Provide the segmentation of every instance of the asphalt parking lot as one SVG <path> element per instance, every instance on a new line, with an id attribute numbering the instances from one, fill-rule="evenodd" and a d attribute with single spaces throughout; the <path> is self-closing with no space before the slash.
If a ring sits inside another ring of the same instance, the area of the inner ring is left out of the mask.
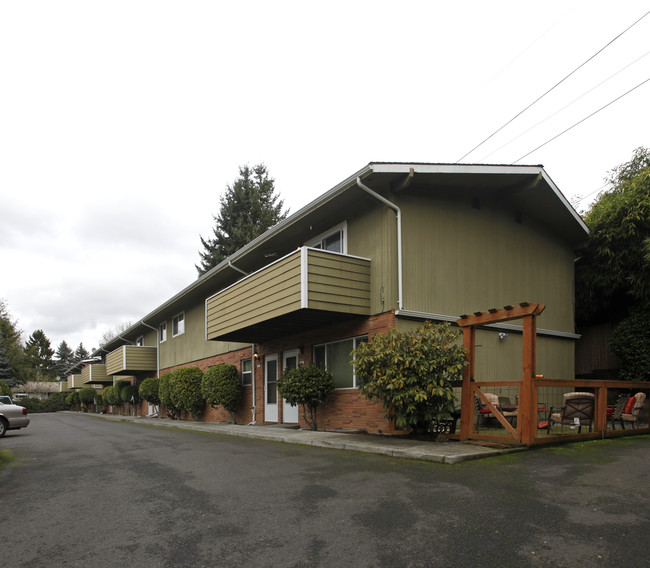
<path id="1" fill-rule="evenodd" d="M 646 546 L 650 517 L 650 436 L 592 442 L 525 451 L 448 464 L 202 432 L 118 422 L 76 414 L 34 415 L 28 429 L 8 433 L 0 442 L 0 449 L 10 450 L 16 459 L 0 475 L 0 501 L 3 511 L 17 511 L 18 522 L 2 523 L 3 556 L 14 566 L 334 566 L 572 566 L 650 566 Z"/>

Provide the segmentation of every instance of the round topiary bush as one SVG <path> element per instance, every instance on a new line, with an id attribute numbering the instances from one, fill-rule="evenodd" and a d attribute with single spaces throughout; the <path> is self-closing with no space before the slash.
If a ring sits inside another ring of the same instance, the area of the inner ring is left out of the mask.
<path id="1" fill-rule="evenodd" d="M 194 416 L 199 415 L 203 410 L 205 402 L 201 388 L 201 384 L 203 373 L 198 367 L 184 367 L 173 371 L 170 378 L 171 394 L 171 399 L 175 408 L 189 413 Z"/>
<path id="2" fill-rule="evenodd" d="M 162 374 L 159 380 L 159 393 L 160 403 L 166 408 L 168 415 L 171 419 L 178 419 L 178 410 L 174 404 L 171 394 L 172 392 L 172 383 L 171 385 L 172 372 Z"/>
<path id="3" fill-rule="evenodd" d="M 277 388 L 282 397 L 291 405 L 301 405 L 303 409 L 303 416 L 311 430 L 317 430 L 317 421 L 316 417 L 317 407 L 324 401 L 328 394 L 335 390 L 335 384 L 332 373 L 311 364 L 306 366 L 302 366 L 284 371 L 283 375 L 278 379 Z"/>
<path id="4" fill-rule="evenodd" d="M 93 404 L 96 398 L 96 390 L 92 387 L 88 386 L 83 388 L 79 392 L 79 396 L 81 403 L 88 405 Z"/>
<path id="5" fill-rule="evenodd" d="M 239 405 L 242 395 L 242 388 L 240 378 L 237 369 L 234 365 L 223 364 L 219 364 L 208 369 L 203 375 L 201 387 L 206 403 L 215 408 L 221 406 L 230 413 L 232 423 L 235 424 L 235 413 Z"/>
<path id="6" fill-rule="evenodd" d="M 156 377 L 151 377 L 143 380 L 140 386 L 139 391 L 139 396 L 144 400 L 154 405 L 159 405 L 161 401 L 159 393 L 160 379 Z"/>

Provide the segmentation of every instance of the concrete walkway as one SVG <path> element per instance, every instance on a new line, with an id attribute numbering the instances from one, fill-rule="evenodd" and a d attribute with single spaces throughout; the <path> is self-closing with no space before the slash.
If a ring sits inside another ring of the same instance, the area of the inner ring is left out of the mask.
<path id="1" fill-rule="evenodd" d="M 453 441 L 441 443 L 414 440 L 388 436 L 331 432 L 313 431 L 282 425 L 274 426 L 236 425 L 225 423 L 196 422 L 166 419 L 109 415 L 72 413 L 79 415 L 152 426 L 191 430 L 231 436 L 238 436 L 271 441 L 384 455 L 392 457 L 434 462 L 448 464 L 494 456 L 525 449 L 521 446 L 503 449 Z"/>

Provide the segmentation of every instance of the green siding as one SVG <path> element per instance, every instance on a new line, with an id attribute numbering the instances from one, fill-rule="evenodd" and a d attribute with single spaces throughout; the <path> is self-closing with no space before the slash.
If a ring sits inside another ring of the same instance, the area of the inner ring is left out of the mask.
<path id="1" fill-rule="evenodd" d="M 573 268 L 574 256 L 571 249 L 557 241 L 553 235 L 543 232 L 524 218 L 522 223 L 516 223 L 514 212 L 484 205 L 479 209 L 473 209 L 469 200 L 451 199 L 435 199 L 414 195 L 400 199 L 404 215 L 403 247 L 404 253 L 404 309 L 453 316 L 524 301 L 546 304 L 547 308 L 538 320 L 538 327 L 558 331 L 573 333 Z"/>
<path id="2" fill-rule="evenodd" d="M 208 340 L 306 308 L 333 312 L 369 315 L 370 261 L 312 249 L 301 249 L 272 264 L 207 300 L 207 316 L 206 327 Z M 306 251 L 306 282 L 303 282 L 303 251 Z M 306 287 L 307 299 L 303 299 L 303 287 Z"/>
<path id="3" fill-rule="evenodd" d="M 292 254 L 246 278 L 207 301 L 207 339 L 219 336 L 228 331 L 239 329 L 300 309 L 300 296 L 301 276 L 300 251 Z"/>
<path id="4" fill-rule="evenodd" d="M 155 347 L 123 346 L 106 355 L 106 373 L 110 376 L 126 372 L 131 373 L 136 372 L 153 371 L 157 371 L 157 351 Z"/>
<path id="5" fill-rule="evenodd" d="M 205 300 L 199 303 L 185 308 L 185 333 L 172 338 L 171 331 L 171 316 L 168 320 L 168 328 L 167 341 L 160 343 L 160 369 L 164 371 L 167 368 L 197 361 L 246 347 L 249 344 L 217 341 L 206 341 L 206 335 Z"/>
<path id="6" fill-rule="evenodd" d="M 370 287 L 370 262 L 366 260 L 336 255 L 310 249 L 308 253 L 308 308 L 348 313 L 369 314 L 370 303 L 369 299 Z"/>
<path id="7" fill-rule="evenodd" d="M 97 382 L 99 381 L 104 382 L 108 382 L 111 380 L 107 374 L 106 369 L 106 365 L 102 364 L 92 364 L 88 365 L 82 369 L 82 379 L 85 384 L 90 381 Z"/>

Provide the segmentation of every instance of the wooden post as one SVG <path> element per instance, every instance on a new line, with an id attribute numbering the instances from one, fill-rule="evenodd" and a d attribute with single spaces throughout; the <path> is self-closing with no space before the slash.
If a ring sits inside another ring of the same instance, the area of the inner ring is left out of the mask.
<path id="1" fill-rule="evenodd" d="M 463 327 L 464 347 L 466 351 L 466 359 L 467 363 L 463 370 L 462 396 L 461 409 L 461 417 L 460 440 L 463 441 L 468 439 L 470 434 L 470 427 L 473 421 L 474 407 L 471 384 L 474 380 L 475 354 L 475 330 L 474 326 Z"/>

